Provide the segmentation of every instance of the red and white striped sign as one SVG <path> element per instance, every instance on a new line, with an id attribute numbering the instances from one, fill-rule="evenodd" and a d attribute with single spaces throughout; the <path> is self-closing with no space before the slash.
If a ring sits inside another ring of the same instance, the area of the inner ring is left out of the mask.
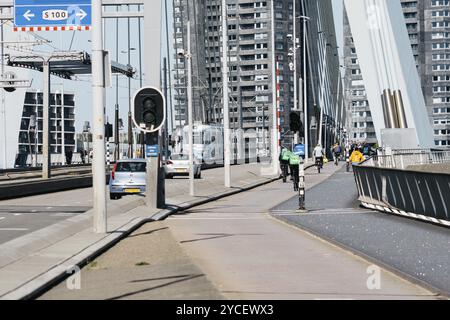
<path id="1" fill-rule="evenodd" d="M 44 27 L 14 27 L 13 31 L 18 32 L 28 32 L 47 31 L 88 31 L 90 30 L 90 26 L 46 26 Z"/>

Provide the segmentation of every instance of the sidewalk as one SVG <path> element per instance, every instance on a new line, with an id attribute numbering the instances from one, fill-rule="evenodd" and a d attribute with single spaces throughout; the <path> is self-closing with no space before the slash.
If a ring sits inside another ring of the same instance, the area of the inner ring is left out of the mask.
<path id="1" fill-rule="evenodd" d="M 230 190 L 223 187 L 223 168 L 203 172 L 204 178 L 196 182 L 196 197 L 188 197 L 188 179 L 177 179 L 173 182 L 166 184 L 167 202 L 169 209 L 165 210 L 152 211 L 143 206 L 143 198 L 131 198 L 118 202 L 113 202 L 110 208 L 108 223 L 109 233 L 105 235 L 93 234 L 91 225 L 92 211 L 63 221 L 32 233 L 25 236 L 0 245 L 0 299 L 20 299 L 33 296 L 43 288 L 66 276 L 75 265 L 82 265 L 109 248 L 147 222 L 163 219 L 169 215 L 178 211 L 187 209 L 193 206 L 247 190 L 274 181 L 278 177 L 266 177 L 260 175 L 260 165 L 243 165 L 232 168 L 232 182 L 233 188 Z M 31 202 L 29 197 L 26 202 Z"/>
<path id="2" fill-rule="evenodd" d="M 180 245 L 179 240 L 175 238 L 167 221 L 163 221 L 144 225 L 114 247 L 98 257 L 87 266 L 80 271 L 80 290 L 71 290 L 67 288 L 67 283 L 63 282 L 42 295 L 39 299 L 48 300 L 60 299 L 67 300 L 87 299 L 91 300 L 104 299 L 151 299 L 162 300 L 186 299 L 190 300 L 217 299 L 224 299 L 223 294 L 211 282 L 205 272 L 201 271 L 193 260 Z M 306 171 L 307 179 L 309 187 L 328 179 L 338 168 L 329 166 L 327 171 L 318 176 L 313 169 Z M 267 202 L 275 202 L 287 200 L 296 195 L 290 183 L 282 184 L 282 192 L 277 192 L 275 197 L 268 196 Z M 252 178 L 242 177 L 239 182 L 243 184 L 251 182 Z M 223 199 L 211 202 L 211 204 L 220 207 Z M 191 210 L 198 211 L 194 208 L 180 213 L 182 217 Z M 210 173 L 220 179 L 221 172 Z M 210 188 L 221 188 L 220 185 L 209 185 Z M 235 207 L 234 203 L 228 203 L 227 208 Z M 273 189 L 274 184 L 268 184 L 266 188 Z M 242 197 L 246 198 L 246 193 L 241 193 Z M 182 195 L 179 199 L 184 199 L 187 197 Z M 200 195 L 198 199 L 204 199 Z"/>

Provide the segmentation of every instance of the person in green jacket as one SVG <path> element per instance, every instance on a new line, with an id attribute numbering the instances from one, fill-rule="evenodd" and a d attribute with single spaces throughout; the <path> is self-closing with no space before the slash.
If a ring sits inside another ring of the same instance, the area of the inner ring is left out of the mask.
<path id="1" fill-rule="evenodd" d="M 287 179 L 287 177 L 289 174 L 288 170 L 289 168 L 289 164 L 290 152 L 287 148 L 283 148 L 280 154 L 279 159 L 281 169 L 282 173 L 283 183 L 286 183 Z"/>
<path id="2" fill-rule="evenodd" d="M 297 155 L 293 153 L 290 154 L 289 162 L 290 170 L 294 185 L 294 191 L 299 191 L 299 166 L 301 162 L 301 158 Z"/>

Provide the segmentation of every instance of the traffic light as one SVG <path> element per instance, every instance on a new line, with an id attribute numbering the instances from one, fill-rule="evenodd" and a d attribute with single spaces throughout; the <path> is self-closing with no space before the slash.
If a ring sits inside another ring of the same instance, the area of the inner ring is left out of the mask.
<path id="1" fill-rule="evenodd" d="M 106 139 L 112 138 L 113 136 L 113 125 L 109 123 L 105 124 L 105 135 Z"/>
<path id="2" fill-rule="evenodd" d="M 290 130 L 295 133 L 300 132 L 301 130 L 301 126 L 302 126 L 299 113 L 297 112 L 291 112 L 290 115 Z"/>
<path id="3" fill-rule="evenodd" d="M 133 120 L 135 124 L 140 130 L 148 133 L 157 131 L 161 128 L 164 123 L 165 119 L 165 100 L 163 95 L 158 89 L 151 87 L 146 87 L 141 89 L 135 94 L 134 101 L 134 111 Z"/>

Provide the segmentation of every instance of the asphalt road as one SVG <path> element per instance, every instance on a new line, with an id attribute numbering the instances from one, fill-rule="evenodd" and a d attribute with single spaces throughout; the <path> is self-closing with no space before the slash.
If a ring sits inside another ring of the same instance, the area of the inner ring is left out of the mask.
<path id="1" fill-rule="evenodd" d="M 77 206 L 35 206 L 13 205 L 8 205 L 6 206 L 0 206 L 0 244 L 21 236 L 27 233 L 35 231 L 71 217 L 85 212 L 91 208 L 89 207 Z"/>
<path id="2" fill-rule="evenodd" d="M 308 214 L 300 215 L 292 215 L 292 210 L 296 209 L 298 199 L 294 198 L 272 209 L 272 214 L 282 220 L 310 231 L 319 236 L 344 246 L 356 252 L 376 260 L 393 269 L 429 285 L 450 296 L 450 230 L 447 228 L 418 221 L 358 208 L 357 195 L 352 173 L 346 173 L 344 168 L 330 179 L 308 191 L 306 197 L 306 207 L 311 210 Z"/>

